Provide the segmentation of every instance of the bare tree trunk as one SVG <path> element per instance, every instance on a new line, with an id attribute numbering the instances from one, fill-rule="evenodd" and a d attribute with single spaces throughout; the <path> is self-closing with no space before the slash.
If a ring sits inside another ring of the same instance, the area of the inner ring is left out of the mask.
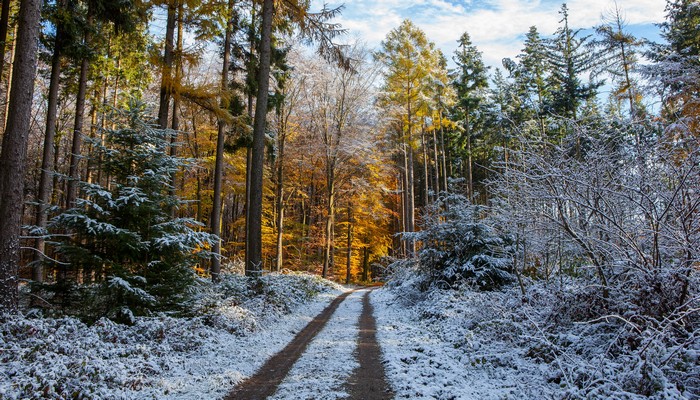
<path id="1" fill-rule="evenodd" d="M 42 231 L 46 228 L 53 183 L 54 157 L 54 143 L 57 121 L 57 107 L 60 82 L 61 66 L 62 29 L 59 27 L 57 32 L 52 59 L 47 108 L 44 143 L 37 200 L 37 211 L 34 224 Z M 35 241 L 35 254 L 33 260 L 32 279 L 37 282 L 43 282 L 43 264 L 45 252 L 45 241 L 42 233 Z"/>
<path id="2" fill-rule="evenodd" d="M 211 220 L 211 232 L 218 237 L 214 245 L 210 268 L 210 273 L 213 281 L 218 281 L 221 267 L 221 221 L 222 199 L 222 183 L 224 164 L 224 145 L 227 126 L 226 122 L 223 118 L 219 118 L 218 125 L 214 178 L 214 183 Z M 228 109 L 228 102 L 223 94 L 228 91 L 230 48 L 233 25 L 232 15 L 228 17 L 224 41 L 224 48 L 221 79 L 221 87 L 222 95 L 221 108 Z M 233 0 L 229 0 L 229 12 L 232 12 L 233 4 Z"/>
<path id="3" fill-rule="evenodd" d="M 424 180 L 423 189 L 423 206 L 427 207 L 429 203 L 429 182 L 428 165 L 427 144 L 425 134 L 425 125 L 423 122 L 421 125 L 421 139 L 422 145 L 423 167 L 423 182 Z"/>
<path id="4" fill-rule="evenodd" d="M 346 263 L 346 276 L 345 283 L 349 284 L 351 280 L 351 266 L 352 252 L 353 232 L 353 228 L 352 203 L 349 203 L 347 210 L 347 220 L 348 224 L 347 231 L 347 240 Z"/>
<path id="5" fill-rule="evenodd" d="M 466 122 L 467 148 L 467 158 L 468 156 L 467 165 L 467 171 L 468 193 L 468 198 L 470 202 L 474 203 L 474 190 L 473 183 L 472 160 L 471 135 L 469 112 L 467 109 L 466 114 Z"/>
<path id="6" fill-rule="evenodd" d="M 17 49 L 9 103 L 11 112 L 8 116 L 6 129 L 3 136 L 0 158 L 0 228 L 0 312 L 16 312 L 18 305 L 18 270 L 20 258 L 20 245 L 19 240 L 21 229 L 20 225 L 23 205 L 25 164 L 32 112 L 32 103 L 34 92 L 34 80 L 37 66 L 38 40 L 40 25 L 40 11 L 42 2 L 38 0 L 25 0 L 21 2 L 18 19 Z"/>
<path id="7" fill-rule="evenodd" d="M 363 249 L 363 253 L 362 274 L 362 281 L 366 283 L 369 279 L 369 272 L 370 268 L 369 263 L 369 257 L 370 253 L 369 248 L 366 244 Z"/>
<path id="8" fill-rule="evenodd" d="M 277 226 L 276 257 L 276 271 L 281 271 L 283 264 L 283 244 L 284 222 L 285 205 L 284 196 L 284 177 L 283 164 L 285 147 L 286 125 L 285 123 L 278 134 L 279 134 L 278 162 L 276 174 L 276 181 L 277 185 L 276 189 L 277 213 L 276 228 Z"/>
<path id="9" fill-rule="evenodd" d="M 433 145 L 433 156 L 434 170 L 433 168 L 434 174 L 434 181 L 435 199 L 438 195 L 441 191 L 440 184 L 441 169 L 441 165 L 439 159 L 438 147 L 437 138 L 437 134 L 435 129 L 433 129 L 433 139 L 432 137 Z"/>
<path id="10" fill-rule="evenodd" d="M 331 279 L 333 276 L 333 271 L 334 267 L 333 263 L 334 243 L 335 206 L 335 185 L 332 167 L 327 167 L 327 176 L 328 197 L 326 206 L 327 214 L 325 226 L 324 251 L 322 276 L 326 279 L 330 273 Z"/>
<path id="11" fill-rule="evenodd" d="M 167 13 L 166 32 L 164 48 L 163 63 L 161 79 L 160 98 L 158 116 L 158 124 L 161 129 L 165 129 L 168 127 L 169 107 L 172 88 L 172 72 L 174 39 L 178 5 L 178 0 L 171 0 L 168 2 Z"/>
<path id="12" fill-rule="evenodd" d="M 75 118 L 71 150 L 67 192 L 66 195 L 66 208 L 73 207 L 77 197 L 78 187 L 78 183 L 80 179 L 79 167 L 81 156 L 81 151 L 84 119 L 85 103 L 89 66 L 89 60 L 88 56 L 84 56 L 81 63 L 78 91 L 76 102 Z M 88 28 L 84 36 L 84 42 L 85 46 L 90 46 L 91 36 Z M 91 9 L 88 9 L 88 13 L 87 22 L 88 26 L 92 25 Z"/>
<path id="13" fill-rule="evenodd" d="M 11 50 L 10 58 L 11 62 L 9 66 L 7 75 L 8 79 L 6 87 L 6 94 L 5 105 L 3 108 L 3 113 L 2 118 L 0 122 L 2 122 L 2 129 L 0 132 L 4 132 L 9 112 L 9 93 L 11 93 L 12 81 L 11 77 L 13 74 L 13 69 L 16 51 L 16 44 L 18 27 L 15 23 L 14 30 L 14 39 L 13 44 Z"/>
<path id="14" fill-rule="evenodd" d="M 408 169 L 407 180 L 408 184 L 407 189 L 407 197 L 408 201 L 406 206 L 407 208 L 408 224 L 408 228 L 407 232 L 415 232 L 415 203 L 414 182 L 413 163 L 414 165 L 413 148 L 409 144 L 408 149 Z M 416 250 L 415 240 L 409 240 L 408 245 L 408 249 L 409 257 L 414 257 Z"/>
<path id="15" fill-rule="evenodd" d="M 249 245 L 249 240 L 250 234 L 249 230 L 250 210 L 251 169 L 252 161 L 252 148 L 249 144 L 246 149 L 246 174 L 245 213 L 245 235 L 244 268 L 248 269 L 250 252 Z M 249 52 L 250 56 L 248 62 L 248 74 L 252 74 L 254 65 L 255 41 L 255 35 L 256 5 L 254 1 L 251 5 L 251 17 L 249 33 Z M 249 90 L 247 98 L 247 110 L 250 120 L 254 120 L 254 110 L 253 106 L 254 98 L 252 90 Z"/>
<path id="16" fill-rule="evenodd" d="M 10 6 L 11 0 L 2 0 L 2 4 L 0 14 L 0 83 L 2 80 L 2 73 L 4 70 L 4 56 L 5 52 L 8 29 L 9 23 L 9 16 Z"/>
<path id="17" fill-rule="evenodd" d="M 262 201 L 265 136 L 271 57 L 271 41 L 272 21 L 274 13 L 274 0 L 263 0 L 261 37 L 258 78 L 258 91 L 256 102 L 253 135 L 252 158 L 251 162 L 249 217 L 246 222 L 249 235 L 246 239 L 249 253 L 246 268 L 246 276 L 260 276 L 262 269 Z"/>
<path id="18" fill-rule="evenodd" d="M 402 195 L 401 202 L 402 228 L 402 232 L 410 232 L 410 219 L 408 211 L 409 197 L 409 192 L 408 188 L 409 184 L 408 175 L 409 166 L 408 157 L 408 146 L 404 143 L 402 144 L 403 170 L 401 176 L 401 191 Z M 409 248 L 407 241 L 402 239 L 403 254 L 404 258 L 408 256 Z"/>

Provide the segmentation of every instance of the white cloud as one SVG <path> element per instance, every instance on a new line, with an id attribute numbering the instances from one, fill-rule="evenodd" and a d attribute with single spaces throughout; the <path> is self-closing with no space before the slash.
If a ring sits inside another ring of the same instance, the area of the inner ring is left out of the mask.
<path id="1" fill-rule="evenodd" d="M 450 59 L 456 47 L 456 42 L 463 32 L 469 32 L 473 42 L 482 51 L 485 62 L 494 67 L 500 66 L 502 57 L 516 57 L 522 47 L 522 41 L 530 26 L 535 25 L 544 37 L 556 31 L 560 18 L 559 12 L 562 1 L 558 0 L 412 0 L 346 0 L 344 10 L 338 20 L 349 31 L 351 39 L 358 36 L 372 47 L 378 47 L 388 32 L 398 26 L 404 18 L 411 19 Z M 644 25 L 653 30 L 652 24 L 664 20 L 664 2 L 660 0 L 617 0 L 617 6 L 622 10 L 628 25 Z M 615 7 L 615 0 L 568 0 L 570 25 L 574 28 L 589 28 L 600 23 L 602 14 Z M 319 0 L 314 0 L 314 9 L 320 9 L 323 3 Z M 330 7 L 341 4 L 331 2 Z"/>

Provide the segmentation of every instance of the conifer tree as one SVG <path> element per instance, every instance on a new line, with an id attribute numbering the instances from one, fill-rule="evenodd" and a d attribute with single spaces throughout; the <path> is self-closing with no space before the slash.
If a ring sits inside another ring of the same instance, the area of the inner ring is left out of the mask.
<path id="1" fill-rule="evenodd" d="M 636 71 L 638 60 L 637 55 L 643 43 L 625 30 L 625 22 L 620 9 L 616 7 L 610 14 L 605 17 L 603 23 L 596 27 L 597 39 L 592 42 L 599 48 L 599 53 L 594 54 L 598 65 L 598 69 L 610 74 L 616 84 L 614 94 L 617 98 L 628 100 L 630 118 L 635 119 L 641 106 L 639 102 L 641 94 L 633 75 Z"/>
<path id="2" fill-rule="evenodd" d="M 469 200 L 473 202 L 474 194 L 473 161 L 473 140 L 479 116 L 479 108 L 483 103 L 485 95 L 484 91 L 488 86 L 487 68 L 483 62 L 481 53 L 471 41 L 469 34 L 464 32 L 458 41 L 459 44 L 453 59 L 457 65 L 453 82 L 457 95 L 456 114 L 454 118 L 462 123 L 463 133 L 459 141 L 466 159 L 467 196 Z"/>
<path id="3" fill-rule="evenodd" d="M 83 281 L 93 281 L 100 285 L 102 296 L 97 299 L 92 317 L 107 316 L 125 318 L 133 313 L 144 314 L 154 310 L 172 311 L 181 309 L 187 299 L 187 290 L 194 278 L 194 265 L 208 257 L 207 249 L 214 243 L 214 237 L 208 233 L 194 230 L 202 225 L 189 218 L 172 218 L 168 210 L 182 202 L 170 190 L 171 174 L 189 163 L 185 160 L 169 155 L 170 131 L 161 129 L 146 120 L 147 110 L 143 104 L 133 101 L 127 109 L 114 116 L 121 128 L 106 131 L 104 144 L 94 142 L 95 155 L 102 154 L 104 171 L 113 178 L 109 188 L 96 183 L 81 182 L 85 196 L 76 199 L 75 206 L 52 219 L 50 226 L 54 231 L 70 230 L 75 233 L 69 237 L 59 235 L 57 239 L 65 276 L 82 277 Z M 59 282 L 63 289 L 70 295 L 71 282 Z"/>
<path id="4" fill-rule="evenodd" d="M 412 233 L 415 229 L 415 200 L 414 155 L 416 147 L 416 132 L 422 123 L 417 117 L 420 101 L 425 95 L 427 79 L 435 68 L 438 60 L 433 43 L 428 40 L 424 32 L 408 20 L 404 20 L 401 25 L 390 32 L 382 43 L 381 49 L 376 55 L 377 60 L 385 66 L 385 96 L 381 101 L 394 110 L 396 142 L 402 158 L 399 165 L 402 177 L 403 196 L 402 200 L 403 208 L 403 231 Z M 415 243 L 409 241 L 406 245 L 407 256 L 415 255 Z"/>
<path id="5" fill-rule="evenodd" d="M 2 148 L 0 154 L 0 312 L 15 312 L 18 306 L 18 296 L 20 249 L 21 212 L 24 201 L 24 177 L 29 130 L 32 114 L 32 104 L 37 63 L 37 52 L 40 23 L 41 0 L 25 0 L 21 2 L 18 18 L 17 49 L 12 80 L 12 88 L 9 100 L 10 113 L 2 140 Z"/>
<path id="6" fill-rule="evenodd" d="M 592 64 L 592 49 L 586 46 L 589 36 L 580 36 L 580 30 L 573 30 L 569 24 L 569 13 L 567 5 L 563 4 L 559 13 L 561 14 L 560 26 L 555 33 L 554 37 L 547 42 L 548 47 L 547 58 L 551 71 L 549 78 L 549 84 L 552 90 L 552 100 L 550 104 L 550 112 L 561 117 L 577 119 L 579 108 L 587 100 L 597 96 L 597 88 L 602 84 L 593 82 L 586 84 L 581 81 L 580 75 L 591 70 Z"/>

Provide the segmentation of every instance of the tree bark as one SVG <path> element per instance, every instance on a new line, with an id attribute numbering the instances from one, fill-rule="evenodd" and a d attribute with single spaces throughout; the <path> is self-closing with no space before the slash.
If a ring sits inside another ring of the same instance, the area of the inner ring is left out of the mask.
<path id="1" fill-rule="evenodd" d="M 329 274 L 332 278 L 334 266 L 332 257 L 334 252 L 334 235 L 335 213 L 335 181 L 333 171 L 331 167 L 327 167 L 327 176 L 328 196 L 326 208 L 327 212 L 325 227 L 325 236 L 322 277 L 327 278 Z"/>
<path id="2" fill-rule="evenodd" d="M 44 143 L 37 200 L 37 211 L 35 221 L 36 226 L 43 231 L 47 225 L 49 205 L 53 188 L 54 156 L 54 144 L 57 120 L 57 107 L 60 82 L 61 66 L 62 29 L 58 26 L 52 59 L 48 98 Z M 32 279 L 37 282 L 43 282 L 43 263 L 45 256 L 45 241 L 42 233 L 35 241 L 35 253 L 33 258 Z"/>
<path id="3" fill-rule="evenodd" d="M 11 0 L 2 0 L 2 4 L 0 12 L 0 83 L 2 80 L 2 73 L 4 70 L 4 56 L 5 52 L 8 29 L 9 23 L 9 16 L 10 6 Z"/>
<path id="4" fill-rule="evenodd" d="M 32 102 L 34 91 L 34 80 L 37 66 L 38 42 L 41 4 L 41 0 L 23 0 L 19 6 L 17 48 L 9 103 L 11 112 L 8 117 L 0 154 L 0 228 L 0 312 L 16 312 L 18 305 L 18 268 L 20 255 L 19 236 L 23 201 L 25 164 L 32 112 Z"/>
<path id="5" fill-rule="evenodd" d="M 473 175 L 472 168 L 472 160 L 471 137 L 470 120 L 469 115 L 469 111 L 467 108 L 466 115 L 466 124 L 467 146 L 467 158 L 468 156 L 467 165 L 467 170 L 468 192 L 468 197 L 469 201 L 473 203 L 474 201 Z"/>
<path id="6" fill-rule="evenodd" d="M 369 265 L 369 257 L 370 253 L 369 248 L 367 245 L 363 248 L 362 279 L 363 282 L 367 282 L 369 279 L 370 266 Z"/>
<path id="7" fill-rule="evenodd" d="M 160 97 L 158 117 L 158 124 L 161 129 L 168 128 L 169 106 L 172 89 L 172 72 L 174 39 L 178 5 L 178 0 L 169 0 L 168 7 L 166 27 L 166 32 L 164 48 L 163 65 L 161 78 Z"/>
<path id="8" fill-rule="evenodd" d="M 347 230 L 347 240 L 346 263 L 346 276 L 345 283 L 349 284 L 351 280 L 351 268 L 352 250 L 353 234 L 353 230 L 352 203 L 349 203 L 347 210 L 348 225 Z"/>
<path id="9" fill-rule="evenodd" d="M 278 132 L 279 138 L 277 171 L 276 172 L 276 196 L 277 206 L 276 225 L 277 229 L 276 248 L 276 271 L 281 271 L 283 264 L 283 245 L 284 223 L 285 202 L 284 199 L 284 175 L 283 164 L 285 152 L 286 126 L 286 122 L 281 122 L 280 132 Z M 282 114 L 279 118 L 285 118 Z"/>
<path id="10" fill-rule="evenodd" d="M 210 273 L 213 281 L 218 281 L 221 267 L 221 222 L 222 200 L 222 184 L 224 164 L 224 145 L 227 126 L 226 122 L 223 118 L 219 118 L 218 124 L 214 179 L 214 184 L 212 204 L 211 225 L 212 234 L 216 235 L 217 239 L 214 245 L 210 266 Z M 226 28 L 224 42 L 224 47 L 220 89 L 222 92 L 221 108 L 228 109 L 228 102 L 223 94 L 228 91 L 230 50 L 231 38 L 233 26 L 233 21 L 231 16 L 228 17 Z M 229 12 L 232 12 L 233 4 L 233 0 L 229 0 Z"/>
<path id="11" fill-rule="evenodd" d="M 421 122 L 421 137 L 422 147 L 423 169 L 423 182 L 424 180 L 423 189 L 423 207 L 427 207 L 429 203 L 429 182 L 428 165 L 427 144 L 425 132 L 425 124 Z"/>
<path id="12" fill-rule="evenodd" d="M 246 268 L 246 276 L 259 276 L 262 272 L 262 201 L 264 157 L 264 145 L 270 72 L 272 20 L 274 13 L 274 0 L 263 0 L 261 38 L 259 60 L 259 68 L 257 80 L 258 88 L 254 121 L 252 155 L 250 173 L 250 188 L 249 217 L 246 222 L 249 235 L 246 239 L 249 253 Z"/>

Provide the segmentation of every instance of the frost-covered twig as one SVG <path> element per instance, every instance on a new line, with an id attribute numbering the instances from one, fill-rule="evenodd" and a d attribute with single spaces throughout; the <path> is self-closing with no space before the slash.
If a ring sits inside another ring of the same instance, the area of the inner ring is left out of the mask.
<path id="1" fill-rule="evenodd" d="M 584 322 L 579 322 L 576 324 L 591 324 L 597 322 L 603 321 L 608 322 L 608 318 L 613 318 L 618 319 L 629 325 L 635 329 L 639 334 L 643 334 L 641 328 L 632 322 L 619 315 L 615 314 L 608 314 L 610 315 L 606 315 Z"/>

